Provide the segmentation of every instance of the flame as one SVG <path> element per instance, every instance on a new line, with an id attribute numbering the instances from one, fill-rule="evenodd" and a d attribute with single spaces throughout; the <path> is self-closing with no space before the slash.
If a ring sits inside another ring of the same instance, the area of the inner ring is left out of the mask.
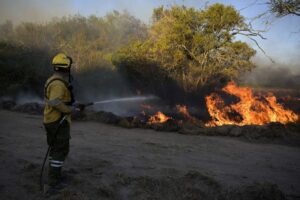
<path id="1" fill-rule="evenodd" d="M 186 105 L 176 105 L 177 112 L 182 114 L 185 119 L 191 123 L 192 123 L 198 126 L 201 125 L 202 127 L 202 121 L 196 118 L 191 115 L 190 114 Z M 181 121 L 178 121 L 182 123 L 182 119 Z"/>
<path id="2" fill-rule="evenodd" d="M 239 98 L 239 102 L 230 105 L 226 105 L 223 99 L 217 93 L 213 93 L 205 97 L 206 101 L 207 108 L 212 120 L 205 125 L 208 126 L 219 126 L 227 124 L 232 124 L 241 126 L 246 125 L 262 125 L 271 122 L 279 122 L 283 124 L 290 122 L 295 122 L 299 120 L 299 116 L 292 111 L 284 108 L 281 104 L 278 103 L 276 98 L 271 92 L 266 96 L 254 96 L 252 89 L 247 87 L 238 87 L 234 82 L 231 82 L 221 90 L 235 96 Z"/>
<path id="3" fill-rule="evenodd" d="M 159 111 L 157 113 L 149 118 L 148 123 L 151 124 L 159 123 L 163 123 L 169 120 L 170 119 L 172 118 L 167 116 L 166 115 Z"/>
<path id="4" fill-rule="evenodd" d="M 178 112 L 182 114 L 185 118 L 189 119 L 193 118 L 192 117 L 188 111 L 187 106 L 185 105 L 176 105 L 176 108 Z"/>

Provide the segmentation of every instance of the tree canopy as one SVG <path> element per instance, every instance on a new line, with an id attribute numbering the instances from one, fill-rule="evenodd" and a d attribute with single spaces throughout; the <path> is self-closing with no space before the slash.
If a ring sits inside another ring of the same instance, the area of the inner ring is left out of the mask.
<path id="1" fill-rule="evenodd" d="M 86 17 L 78 15 L 54 19 L 46 23 L 40 24 L 38 23 L 24 22 L 15 26 L 9 21 L 0 25 L 0 79 L 3 83 L 0 87 L 0 95 L 16 93 L 21 90 L 29 90 L 42 96 L 44 82 L 51 71 L 51 59 L 57 52 L 63 52 L 72 57 L 74 61 L 73 71 L 79 81 L 85 83 L 81 85 L 87 88 L 109 93 L 109 88 L 105 86 L 120 83 L 120 78 L 111 62 L 111 55 L 122 46 L 127 45 L 134 40 L 139 39 L 146 38 L 146 31 L 147 27 L 140 21 L 126 12 L 121 13 L 114 11 L 103 17 L 92 16 Z M 124 88 L 120 86 L 117 88 Z"/>
<path id="2" fill-rule="evenodd" d="M 203 10 L 199 10 L 182 6 L 174 6 L 168 9 L 161 7 L 154 10 L 152 18 L 154 24 L 149 28 L 147 39 L 135 42 L 117 52 L 114 56 L 113 60 L 116 65 L 127 74 L 131 81 L 135 82 L 135 84 L 149 89 L 149 85 L 144 83 L 158 82 L 153 90 L 159 90 L 164 81 L 170 81 L 174 83 L 182 90 L 188 93 L 193 93 L 215 81 L 222 79 L 220 78 L 233 79 L 238 78 L 241 73 L 248 71 L 255 67 L 250 59 L 256 52 L 245 43 L 235 39 L 235 36 L 239 34 L 251 35 L 250 29 L 245 22 L 245 19 L 231 6 L 226 6 L 222 4 L 215 4 Z"/>
<path id="3" fill-rule="evenodd" d="M 34 87 L 41 86 L 36 91 L 42 94 L 43 83 L 48 75 L 52 56 L 58 52 L 64 52 L 73 58 L 75 73 L 84 87 L 99 93 L 110 92 L 108 85 L 119 85 L 113 89 L 125 91 L 120 72 L 128 78 L 134 90 L 138 89 L 144 92 L 150 92 L 167 99 L 178 99 L 170 96 L 178 92 L 180 97 L 185 98 L 189 95 L 195 94 L 211 85 L 215 85 L 223 80 L 236 79 L 243 73 L 254 68 L 251 58 L 256 52 L 244 42 L 237 40 L 236 35 L 244 35 L 250 37 L 257 36 L 245 22 L 245 20 L 234 7 L 221 4 L 214 4 L 204 9 L 196 9 L 177 5 L 167 8 L 161 7 L 154 9 L 151 24 L 147 26 L 126 12 L 120 13 L 116 11 L 110 13 L 103 17 L 92 16 L 86 17 L 78 15 L 54 19 L 44 24 L 25 22 L 14 27 L 10 21 L 0 25 L 0 65 L 2 74 L 0 78 L 6 81 L 6 85 L 1 88 L 1 92 L 5 93 L 14 83 L 18 83 L 15 88 Z M 19 81 L 15 81 L 13 72 L 21 72 L 17 73 Z"/>

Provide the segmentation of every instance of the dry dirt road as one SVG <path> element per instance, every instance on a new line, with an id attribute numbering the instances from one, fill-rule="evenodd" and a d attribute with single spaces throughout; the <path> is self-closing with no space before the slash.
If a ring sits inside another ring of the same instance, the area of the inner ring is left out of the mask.
<path id="1" fill-rule="evenodd" d="M 223 195 L 225 200 L 227 195 L 231 196 L 226 199 L 240 199 L 236 195 L 229 191 L 259 182 L 262 186 L 275 183 L 288 199 L 300 199 L 300 148 L 296 145 L 289 145 L 276 141 L 248 141 L 236 138 L 211 136 L 193 136 L 181 135 L 176 133 L 158 132 L 152 130 L 134 129 L 127 129 L 94 122 L 73 122 L 72 127 L 71 151 L 64 165 L 65 175 L 69 181 L 69 186 L 49 199 L 199 199 L 196 195 L 205 196 L 201 199 L 213 199 L 215 195 Z M 0 199 L 45 199 L 39 190 L 38 182 L 41 165 L 47 146 L 41 116 L 18 113 L 0 110 Z"/>

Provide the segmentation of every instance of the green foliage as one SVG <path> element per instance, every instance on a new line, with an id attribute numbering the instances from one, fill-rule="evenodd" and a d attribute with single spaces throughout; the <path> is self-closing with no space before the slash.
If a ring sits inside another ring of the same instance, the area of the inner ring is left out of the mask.
<path id="1" fill-rule="evenodd" d="M 174 6 L 168 10 L 162 7 L 155 9 L 153 15 L 153 24 L 149 30 L 148 39 L 134 43 L 118 51 L 114 58 L 114 62 L 121 70 L 125 71 L 128 76 L 137 83 L 153 80 L 154 82 L 159 81 L 162 85 L 165 81 L 175 83 L 179 88 L 187 93 L 194 93 L 213 82 L 217 81 L 221 78 L 234 79 L 240 76 L 240 74 L 255 68 L 250 59 L 256 52 L 244 42 L 234 40 L 234 36 L 241 31 L 249 30 L 242 17 L 233 7 L 220 4 L 215 4 L 204 10 L 197 10 L 193 8 L 187 8 L 183 6 Z"/>
<path id="2" fill-rule="evenodd" d="M 1 71 L 0 80 L 0 96 L 7 95 L 13 95 L 21 91 L 25 92 L 30 90 L 33 93 L 42 93 L 43 85 L 39 84 L 41 80 L 45 80 L 50 73 L 49 55 L 46 51 L 39 49 L 31 49 L 21 46 L 15 46 L 1 41 L 0 46 L 0 67 Z"/>
<path id="3" fill-rule="evenodd" d="M 29 23 L 25 22 L 14 27 L 10 21 L 0 25 L 0 69 L 1 73 L 0 80 L 4 82 L 1 86 L 1 95 L 11 91 L 33 87 L 35 91 L 41 95 L 43 84 L 51 69 L 50 63 L 53 55 L 58 52 L 63 52 L 73 57 L 75 75 L 83 84 L 79 88 L 83 91 L 89 91 L 94 88 L 93 92 L 100 90 L 109 93 L 107 85 L 111 86 L 115 82 L 122 91 L 126 91 L 121 76 L 117 73 L 121 71 L 130 81 L 134 89 L 138 89 L 155 93 L 163 97 L 168 98 L 176 92 L 180 91 L 182 95 L 187 94 L 194 94 L 203 88 L 222 79 L 235 79 L 245 72 L 251 70 L 254 66 L 249 60 L 256 52 L 245 43 L 235 39 L 236 34 L 244 33 L 251 29 L 245 24 L 243 17 L 232 7 L 219 4 L 215 4 L 204 10 L 199 10 L 182 6 L 174 6 L 169 9 L 162 7 L 154 9 L 151 28 L 146 26 L 126 12 L 120 13 L 115 11 L 103 17 L 92 16 L 88 17 L 77 15 L 56 19 L 44 24 Z"/>
<path id="4" fill-rule="evenodd" d="M 42 90 L 44 82 L 52 69 L 51 64 L 51 59 L 57 52 L 63 52 L 72 57 L 74 61 L 74 75 L 80 78 L 85 77 L 85 84 L 93 84 L 95 88 L 98 85 L 111 85 L 115 78 L 118 77 L 117 72 L 111 62 L 111 57 L 114 52 L 122 46 L 124 46 L 137 39 L 141 39 L 146 37 L 146 26 L 138 20 L 126 12 L 120 13 L 115 11 L 103 17 L 89 16 L 91 17 L 85 17 L 78 15 L 54 19 L 46 24 L 41 24 L 25 22 L 13 27 L 12 23 L 8 21 L 0 26 L 0 63 L 1 95 L 25 89 L 23 88 L 33 86 L 32 89 L 42 96 Z M 89 74 L 93 80 L 91 83 L 86 80 Z M 94 76 L 95 72 L 101 75 Z M 40 69 L 47 69 L 45 72 Z M 85 89 L 91 86 L 86 85 Z"/>

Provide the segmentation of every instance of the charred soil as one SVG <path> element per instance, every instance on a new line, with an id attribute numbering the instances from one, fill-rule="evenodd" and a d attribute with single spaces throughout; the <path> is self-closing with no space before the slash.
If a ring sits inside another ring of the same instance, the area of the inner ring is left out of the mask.
<path id="1" fill-rule="evenodd" d="M 100 123 L 85 121 L 75 121 L 72 126 L 71 151 L 64 167 L 64 175 L 70 184 L 62 190 L 48 199 L 135 199 L 232 199 L 297 199 L 300 195 L 300 169 L 300 152 L 299 145 L 279 142 L 283 139 L 256 139 L 254 143 L 244 139 L 219 136 L 210 137 L 203 135 L 185 135 L 166 132 L 159 132 L 148 129 L 125 129 L 121 127 Z M 0 115 L 1 124 L 0 135 L 0 156 L 1 160 L 0 175 L 0 183 L 1 199 L 45 199 L 39 190 L 38 179 L 43 157 L 47 147 L 41 116 L 1 110 Z"/>

